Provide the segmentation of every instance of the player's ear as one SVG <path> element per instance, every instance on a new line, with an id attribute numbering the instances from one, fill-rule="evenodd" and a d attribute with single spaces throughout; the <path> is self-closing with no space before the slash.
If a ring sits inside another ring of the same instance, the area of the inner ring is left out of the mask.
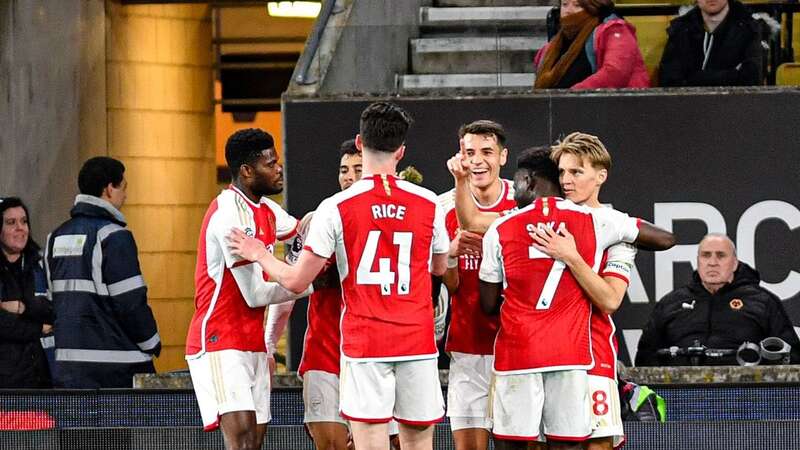
<path id="1" fill-rule="evenodd" d="M 401 161 L 404 156 L 404 153 L 406 148 L 405 144 L 403 144 L 395 151 L 394 156 L 397 161 Z"/>
<path id="2" fill-rule="evenodd" d="M 253 171 L 253 167 L 248 164 L 241 164 L 239 167 L 239 178 L 248 178 L 252 177 Z"/>
<path id="3" fill-rule="evenodd" d="M 607 169 L 603 168 L 598 171 L 597 180 L 598 178 L 598 184 L 603 184 L 607 179 L 608 173 Z"/>
<path id="4" fill-rule="evenodd" d="M 504 166 L 506 164 L 508 155 L 508 150 L 507 148 L 503 148 L 500 153 L 500 166 Z"/>
<path id="5" fill-rule="evenodd" d="M 363 153 L 363 142 L 361 137 L 360 134 L 357 134 L 355 138 L 355 145 L 358 151 Z"/>

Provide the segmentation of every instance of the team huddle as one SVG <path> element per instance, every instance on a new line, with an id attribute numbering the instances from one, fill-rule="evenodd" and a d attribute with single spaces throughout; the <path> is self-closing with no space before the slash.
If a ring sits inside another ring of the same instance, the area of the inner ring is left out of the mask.
<path id="1" fill-rule="evenodd" d="M 283 178 L 272 138 L 260 129 L 236 132 L 226 143 L 226 156 L 234 182 L 210 204 L 201 230 L 196 275 L 196 308 L 187 339 L 187 358 L 205 429 L 221 427 L 227 448 L 260 448 L 270 418 L 269 403 L 273 345 L 284 329 L 295 299 L 310 295 L 308 324 L 300 369 L 307 427 L 317 449 L 385 449 L 398 445 L 407 450 L 432 448 L 434 424 L 444 419 L 445 407 L 437 366 L 434 313 L 438 276 L 449 293 L 451 317 L 445 349 L 451 357 L 448 385 L 447 412 L 457 449 L 486 449 L 492 437 L 496 448 L 613 448 L 624 440 L 616 382 L 616 344 L 611 314 L 622 304 L 637 246 L 655 250 L 669 247 L 674 240 L 668 232 L 600 204 L 597 196 L 611 166 L 610 156 L 596 136 L 574 132 L 551 147 L 526 149 L 519 156 L 513 182 L 498 176 L 508 157 L 503 126 L 483 119 L 461 127 L 459 152 L 446 163 L 456 186 L 441 196 L 396 176 L 412 117 L 397 105 L 379 102 L 364 109 L 357 138 L 342 145 L 339 180 L 341 189 L 299 222 L 266 197 L 282 190 Z M 278 240 L 292 243 L 285 261 L 276 259 L 272 250 Z M 269 306 L 266 332 L 262 317 Z"/>

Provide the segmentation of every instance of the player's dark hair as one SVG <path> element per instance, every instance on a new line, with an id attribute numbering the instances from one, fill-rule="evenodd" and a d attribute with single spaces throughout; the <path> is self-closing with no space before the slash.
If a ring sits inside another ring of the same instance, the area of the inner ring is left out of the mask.
<path id="1" fill-rule="evenodd" d="M 272 136 L 263 130 L 255 128 L 249 128 L 236 131 L 228 139 L 225 146 L 225 156 L 228 167 L 234 180 L 238 178 L 239 168 L 244 164 L 252 165 L 261 155 L 264 150 L 274 148 L 274 140 Z"/>
<path id="2" fill-rule="evenodd" d="M 360 153 L 355 144 L 355 139 L 349 139 L 341 143 L 339 151 L 340 158 L 346 155 L 355 155 Z"/>
<path id="3" fill-rule="evenodd" d="M 554 161 L 550 158 L 551 146 L 537 146 L 525 149 L 519 155 L 517 159 L 517 165 L 518 169 L 526 169 L 537 176 L 552 182 L 559 187 L 559 179 L 558 168 Z"/>
<path id="4" fill-rule="evenodd" d="M 505 147 L 506 137 L 506 133 L 502 125 L 496 122 L 489 120 L 479 120 L 463 125 L 459 128 L 459 138 L 463 138 L 467 134 L 487 136 L 494 135 L 501 150 Z"/>
<path id="5" fill-rule="evenodd" d="M 109 157 L 101 156 L 91 158 L 84 163 L 79 172 L 78 179 L 79 193 L 99 197 L 110 182 L 114 187 L 119 187 L 123 180 L 125 168 L 121 161 Z"/>
<path id="6" fill-rule="evenodd" d="M 405 141 L 408 130 L 413 121 L 409 113 L 400 107 L 389 102 L 377 102 L 368 106 L 362 113 L 360 119 L 360 136 L 365 147 L 371 150 L 390 153 L 396 151 Z"/>

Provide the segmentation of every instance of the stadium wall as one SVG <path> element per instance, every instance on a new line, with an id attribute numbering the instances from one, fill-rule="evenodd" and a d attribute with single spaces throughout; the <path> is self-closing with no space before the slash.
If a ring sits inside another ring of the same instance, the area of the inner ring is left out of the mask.
<path id="1" fill-rule="evenodd" d="M 482 118 L 492 119 L 504 124 L 509 134 L 510 158 L 501 175 L 512 177 L 516 155 L 526 147 L 550 143 L 576 129 L 598 135 L 612 154 L 614 164 L 600 200 L 677 233 L 679 245 L 665 253 L 639 252 L 636 261 L 637 269 L 624 304 L 614 317 L 633 350 L 653 304 L 670 290 L 689 282 L 700 237 L 711 231 L 727 233 L 738 244 L 739 257 L 757 267 L 767 287 L 780 296 L 796 326 L 800 323 L 800 180 L 800 154 L 796 151 L 800 118 L 794 111 L 800 99 L 800 89 L 655 90 L 623 93 L 599 92 L 581 94 L 553 93 L 506 96 L 450 98 L 391 98 L 414 114 L 415 122 L 408 137 L 406 157 L 400 166 L 414 165 L 425 175 L 424 185 L 438 193 L 453 187 L 444 162 L 458 150 L 457 129 L 463 123 Z M 337 190 L 338 143 L 357 134 L 359 113 L 372 99 L 283 99 L 288 210 L 299 217 Z M 297 368 L 305 325 L 305 308 L 296 306 L 291 322 L 291 362 Z"/>

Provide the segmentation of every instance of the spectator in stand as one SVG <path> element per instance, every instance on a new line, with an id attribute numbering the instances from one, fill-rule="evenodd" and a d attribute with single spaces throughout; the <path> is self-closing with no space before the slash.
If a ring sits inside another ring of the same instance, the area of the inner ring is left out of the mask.
<path id="1" fill-rule="evenodd" d="M 614 13 L 614 5 L 612 0 L 561 0 L 560 15 L 560 27 L 554 38 L 538 51 L 535 58 L 536 76 L 534 89 L 550 88 L 589 89 L 606 88 L 645 88 L 650 86 L 649 76 L 636 40 L 634 27 Z"/>
<path id="2" fill-rule="evenodd" d="M 0 226 L 0 331 L 0 388 L 48 388 L 52 385 L 47 360 L 40 339 L 42 335 L 52 332 L 53 314 L 51 303 L 46 297 L 46 279 L 40 263 L 39 246 L 30 236 L 30 229 L 28 209 L 18 197 L 0 198 L 0 212 L 2 219 Z"/>
<path id="3" fill-rule="evenodd" d="M 688 365 L 689 359 L 682 356 L 658 355 L 658 350 L 674 346 L 686 348 L 695 345 L 695 341 L 709 348 L 737 350 L 745 341 L 757 345 L 765 338 L 778 337 L 791 346 L 790 358 L 792 364 L 800 363 L 800 343 L 780 299 L 759 285 L 760 281 L 759 273 L 748 265 L 738 260 L 733 242 L 723 234 L 711 233 L 702 239 L 698 248 L 697 269 L 690 283 L 669 293 L 657 303 L 639 341 L 637 354 L 635 360 L 637 366 L 670 365 Z M 736 356 L 725 356 L 721 358 L 707 358 L 701 362 L 710 365 L 737 365 Z"/>
<path id="4" fill-rule="evenodd" d="M 660 64 L 659 75 L 659 85 L 664 86 L 709 86 L 760 85 L 763 81 L 763 62 L 765 55 L 762 39 L 760 22 L 752 17 L 746 6 L 736 0 L 697 0 L 697 7 L 691 9 L 685 14 L 673 20 L 667 30 L 668 38 Z"/>

